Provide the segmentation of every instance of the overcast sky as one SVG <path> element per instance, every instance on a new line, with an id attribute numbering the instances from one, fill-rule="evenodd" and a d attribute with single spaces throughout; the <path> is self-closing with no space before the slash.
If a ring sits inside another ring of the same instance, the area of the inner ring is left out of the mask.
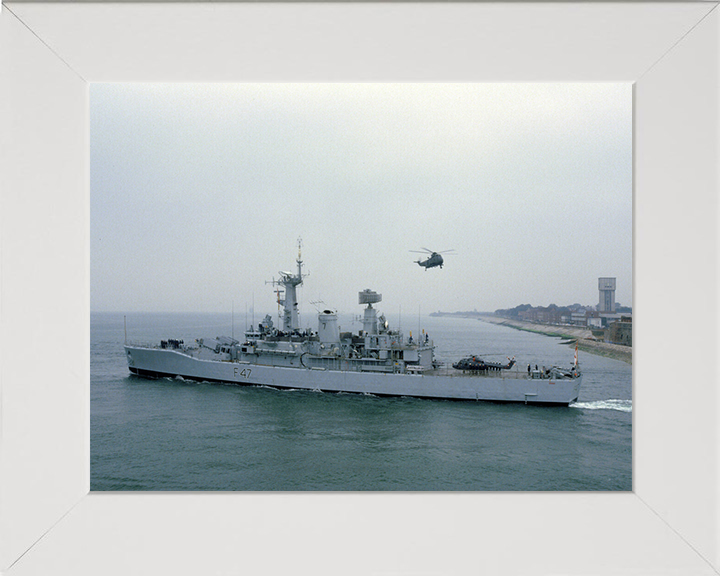
<path id="1" fill-rule="evenodd" d="M 234 85 L 96 84 L 91 86 L 91 306 L 94 311 L 194 311 L 241 312 L 253 303 L 259 312 L 277 311 L 270 282 L 282 270 L 295 270 L 298 238 L 302 238 L 304 269 L 309 275 L 299 293 L 305 320 L 316 313 L 310 302 L 319 300 L 342 313 L 361 314 L 356 293 L 368 287 L 384 295 L 379 310 L 417 312 L 472 310 L 491 311 L 527 303 L 537 306 L 598 303 L 598 276 L 617 277 L 616 302 L 632 304 L 632 89 L 630 84 L 249 84 Z M 413 262 L 419 255 L 410 252 L 424 247 L 439 251 L 454 249 L 442 269 L 425 270 Z"/>

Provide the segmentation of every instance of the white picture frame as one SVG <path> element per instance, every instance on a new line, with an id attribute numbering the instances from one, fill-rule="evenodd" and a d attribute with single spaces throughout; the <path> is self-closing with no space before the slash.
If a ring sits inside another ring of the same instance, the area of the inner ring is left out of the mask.
<path id="1" fill-rule="evenodd" d="M 718 2 L 610 3 L 305 4 L 235 3 L 6 3 L 0 14 L 0 364 L 2 435 L 0 491 L 0 571 L 12 576 L 36 574 L 510 574 L 716 574 L 720 572 L 720 450 L 718 422 L 718 192 L 720 73 Z M 635 83 L 634 240 L 633 493 L 321 494 L 248 493 L 219 494 L 89 493 L 89 216 L 88 87 L 90 82 L 165 81 L 281 81 L 606 81 Z"/>

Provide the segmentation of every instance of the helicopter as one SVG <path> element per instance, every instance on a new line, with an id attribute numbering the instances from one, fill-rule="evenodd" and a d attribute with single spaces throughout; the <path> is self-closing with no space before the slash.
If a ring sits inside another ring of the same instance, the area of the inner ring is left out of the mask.
<path id="1" fill-rule="evenodd" d="M 442 252 L 438 252 L 432 251 L 426 248 L 422 248 L 422 251 L 412 250 L 410 251 L 417 253 L 429 254 L 426 260 L 419 260 L 421 259 L 415 261 L 419 266 L 424 267 L 427 272 L 427 269 L 439 266 L 441 269 L 443 265 L 444 260 L 441 254 L 451 254 L 455 252 L 454 249 L 448 250 Z"/>

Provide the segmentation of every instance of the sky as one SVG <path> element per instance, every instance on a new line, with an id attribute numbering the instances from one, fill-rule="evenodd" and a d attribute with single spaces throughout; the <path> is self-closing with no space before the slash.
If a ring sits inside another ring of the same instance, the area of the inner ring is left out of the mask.
<path id="1" fill-rule="evenodd" d="M 537 306 L 599 303 L 598 277 L 617 277 L 616 302 L 632 305 L 632 84 L 92 84 L 90 91 L 91 236 L 91 310 L 96 311 L 139 312 L 209 312 L 278 311 L 271 282 L 281 270 L 295 271 L 299 238 L 306 277 L 299 292 L 301 317 L 314 316 L 316 306 L 359 315 L 358 292 L 368 288 L 382 294 L 379 310 L 417 314 L 465 310 L 492 311 L 524 304 Z M 443 267 L 426 270 L 415 263 L 422 248 L 438 251 L 454 250 Z"/>

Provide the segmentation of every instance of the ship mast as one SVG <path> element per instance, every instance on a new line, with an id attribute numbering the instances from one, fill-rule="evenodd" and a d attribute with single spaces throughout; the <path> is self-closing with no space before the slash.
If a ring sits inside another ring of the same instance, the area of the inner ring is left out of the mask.
<path id="1" fill-rule="evenodd" d="M 294 275 L 289 272 L 280 271 L 280 279 L 276 281 L 272 280 L 271 284 L 284 287 L 284 299 L 278 293 L 278 303 L 283 306 L 283 330 L 288 332 L 294 330 L 299 329 L 299 319 L 297 295 L 297 286 L 302 285 L 304 275 L 302 273 L 302 263 L 301 254 L 302 240 L 298 239 L 297 273 Z"/>

